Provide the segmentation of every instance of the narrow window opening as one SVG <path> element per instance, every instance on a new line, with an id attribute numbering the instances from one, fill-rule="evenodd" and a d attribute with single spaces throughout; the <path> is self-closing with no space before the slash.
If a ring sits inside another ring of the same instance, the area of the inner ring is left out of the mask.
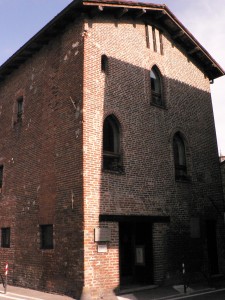
<path id="1" fill-rule="evenodd" d="M 106 170 L 122 171 L 121 161 L 120 148 L 120 135 L 119 124 L 117 120 L 114 116 L 111 115 L 106 118 L 104 122 L 103 129 L 103 168 Z"/>
<path id="2" fill-rule="evenodd" d="M 23 97 L 20 97 L 17 101 L 17 121 L 21 121 L 22 120 L 23 110 Z"/>
<path id="3" fill-rule="evenodd" d="M 53 249 L 53 225 L 49 224 L 47 225 L 40 225 L 41 241 L 41 249 Z"/>
<path id="4" fill-rule="evenodd" d="M 179 180 L 179 179 L 183 179 L 186 180 L 187 178 L 187 170 L 186 157 L 186 153 L 185 144 L 179 132 L 174 135 L 173 144 L 174 155 L 175 171 L 175 178 Z"/>
<path id="5" fill-rule="evenodd" d="M 159 106 L 163 106 L 162 93 L 162 87 L 161 78 L 159 74 L 155 68 L 151 68 L 153 69 L 150 71 L 151 89 L 152 103 L 155 104 Z"/>
<path id="6" fill-rule="evenodd" d="M 9 227 L 7 228 L 1 228 L 1 247 L 4 248 L 10 248 L 10 229 Z"/>
<path id="7" fill-rule="evenodd" d="M 0 188 L 2 188 L 3 182 L 3 165 L 1 165 L 0 168 Z"/>
<path id="8" fill-rule="evenodd" d="M 155 29 L 156 28 L 152 27 L 152 32 L 153 42 L 153 46 L 154 52 L 157 52 L 157 47 L 156 38 L 156 34 Z"/>
<path id="9" fill-rule="evenodd" d="M 102 55 L 101 58 L 101 71 L 105 73 L 106 73 L 108 64 L 108 57 L 106 55 Z"/>
<path id="10" fill-rule="evenodd" d="M 161 31 L 159 34 L 160 46 L 160 54 L 163 55 L 164 55 L 163 43 L 163 39 Z"/>
<path id="11" fill-rule="evenodd" d="M 149 33 L 149 27 L 146 23 L 145 28 L 146 40 L 146 44 L 147 48 L 150 48 L 150 44 Z"/>

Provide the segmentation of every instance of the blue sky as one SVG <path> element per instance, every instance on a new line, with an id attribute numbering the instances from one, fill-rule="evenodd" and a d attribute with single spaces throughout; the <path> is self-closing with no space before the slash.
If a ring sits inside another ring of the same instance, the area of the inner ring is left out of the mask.
<path id="1" fill-rule="evenodd" d="M 45 25 L 57 14 L 72 1 L 70 0 L 0 0 L 0 65 L 5 61 L 17 50 Z M 208 51 L 219 64 L 225 69 L 225 0 L 161 0 L 153 0 L 149 2 L 160 4 L 166 4 L 176 16 L 184 25 L 198 40 Z M 225 90 L 225 77 L 217 80 L 211 86 L 213 105 L 216 127 L 219 151 L 225 155 Z"/>

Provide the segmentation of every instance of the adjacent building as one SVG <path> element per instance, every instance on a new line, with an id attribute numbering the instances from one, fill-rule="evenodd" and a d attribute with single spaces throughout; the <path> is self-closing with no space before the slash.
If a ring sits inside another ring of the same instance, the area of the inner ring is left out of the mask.
<path id="1" fill-rule="evenodd" d="M 225 158 L 224 156 L 220 156 L 220 165 L 221 171 L 222 181 L 223 189 L 224 201 L 225 199 Z"/>
<path id="2" fill-rule="evenodd" d="M 213 80 L 224 75 L 224 71 L 211 56 L 165 5 L 120 1 L 74 1 L 21 48 L 0 67 L 0 187 L 1 269 L 5 262 L 9 262 L 9 280 L 11 284 L 67 294 L 79 299 L 114 299 L 117 292 L 128 287 L 181 281 L 182 263 L 195 277 L 216 275 L 225 271 L 224 252 L 224 204 L 210 89 Z"/>

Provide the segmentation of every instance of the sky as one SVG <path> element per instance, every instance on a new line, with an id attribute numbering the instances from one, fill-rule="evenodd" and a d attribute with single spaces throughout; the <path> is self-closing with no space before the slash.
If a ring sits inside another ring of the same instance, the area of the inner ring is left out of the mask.
<path id="1" fill-rule="evenodd" d="M 25 43 L 56 15 L 72 1 L 70 0 L 0 0 L 0 66 Z M 169 8 L 183 24 L 197 39 L 220 65 L 225 70 L 225 0 L 154 0 L 150 1 L 142 0 L 138 0 L 138 2 L 147 2 L 161 4 L 166 4 Z M 225 138 L 224 134 L 225 130 L 225 76 L 215 80 L 213 85 L 211 85 L 212 99 L 216 129 L 219 155 L 225 155 Z"/>

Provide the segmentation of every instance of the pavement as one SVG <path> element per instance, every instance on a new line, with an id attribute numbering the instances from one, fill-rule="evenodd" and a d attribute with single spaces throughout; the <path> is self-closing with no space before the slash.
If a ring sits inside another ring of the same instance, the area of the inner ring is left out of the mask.
<path id="1" fill-rule="evenodd" d="M 190 285 L 190 287 L 186 288 L 186 293 L 184 290 L 184 285 L 164 286 L 159 287 L 155 286 L 150 287 L 147 289 L 134 291 L 126 293 L 125 292 L 121 295 L 117 296 L 118 300 L 166 300 L 179 299 L 183 299 L 189 295 L 205 294 L 210 293 L 217 290 L 224 290 L 225 288 L 225 280 L 221 280 L 213 285 L 212 287 L 208 287 L 210 286 L 204 282 L 202 283 L 198 283 Z"/>
<path id="2" fill-rule="evenodd" d="M 54 294 L 43 292 L 25 288 L 18 287 L 7 285 L 7 290 L 5 295 L 4 293 L 4 289 L 2 285 L 1 284 L 0 291 L 0 300 L 10 299 L 13 300 L 73 300 L 75 299 L 67 296 Z"/>
<path id="3" fill-rule="evenodd" d="M 162 300 L 180 298 L 178 297 L 196 293 L 205 292 L 211 290 L 210 288 L 205 287 L 199 287 L 194 289 L 192 288 L 187 288 L 186 293 L 184 291 L 184 287 L 180 285 L 180 286 L 157 287 L 151 289 L 139 291 L 136 291 L 118 296 L 118 300 L 157 300 Z"/>
<path id="4" fill-rule="evenodd" d="M 125 290 L 122 294 L 117 296 L 117 300 L 164 300 L 181 299 L 188 295 L 201 294 L 212 292 L 221 289 L 225 290 L 225 279 L 217 283 L 212 287 L 210 287 L 205 283 L 200 283 L 194 284 L 187 288 L 186 292 L 185 294 L 183 285 L 165 286 L 149 286 L 144 288 L 140 288 L 135 290 Z M 4 288 L 0 285 L 0 300 L 9 300 L 7 299 L 16 300 L 74 300 L 74 298 L 62 295 L 48 293 L 25 288 L 17 287 L 8 285 L 6 294 L 4 294 Z"/>

